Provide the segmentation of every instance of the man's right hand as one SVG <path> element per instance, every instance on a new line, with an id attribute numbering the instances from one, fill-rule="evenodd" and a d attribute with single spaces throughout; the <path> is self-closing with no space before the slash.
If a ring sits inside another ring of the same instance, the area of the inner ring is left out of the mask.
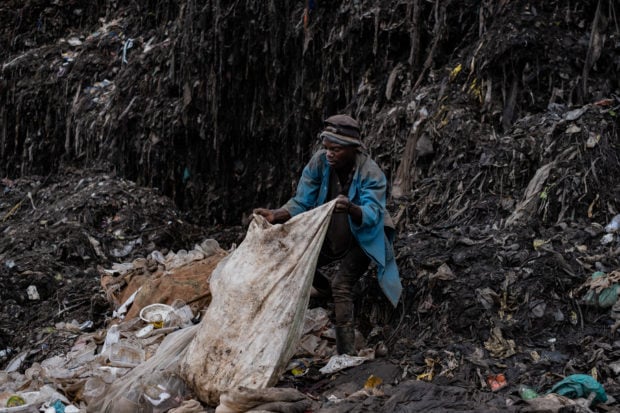
<path id="1" fill-rule="evenodd" d="M 270 209 L 258 208 L 253 210 L 253 213 L 259 215 L 263 216 L 270 224 L 282 223 L 288 221 L 291 217 L 290 213 L 285 209 L 281 208 L 277 209 Z"/>

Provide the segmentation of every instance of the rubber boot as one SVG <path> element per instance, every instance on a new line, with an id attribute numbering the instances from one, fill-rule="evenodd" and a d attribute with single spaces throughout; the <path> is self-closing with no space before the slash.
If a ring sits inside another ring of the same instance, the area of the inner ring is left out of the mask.
<path id="1" fill-rule="evenodd" d="M 335 327 L 336 339 L 336 346 L 338 354 L 346 354 L 356 356 L 357 352 L 355 348 L 355 330 L 352 326 L 345 327 Z"/>

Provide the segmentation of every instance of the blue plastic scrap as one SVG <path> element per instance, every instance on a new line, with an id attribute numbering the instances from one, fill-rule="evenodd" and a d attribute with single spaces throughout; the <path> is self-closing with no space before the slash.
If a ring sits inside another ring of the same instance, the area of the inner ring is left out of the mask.
<path id="1" fill-rule="evenodd" d="M 55 410 L 55 413 L 65 413 L 65 406 L 62 402 L 62 401 L 58 399 L 52 404 L 51 408 L 52 406 Z"/>
<path id="2" fill-rule="evenodd" d="M 128 62 L 126 58 L 127 52 L 127 50 L 133 47 L 133 39 L 130 38 L 126 40 L 123 46 L 122 63 L 127 64 L 128 64 Z"/>
<path id="3" fill-rule="evenodd" d="M 551 390 L 547 393 L 554 393 L 574 399 L 579 398 L 587 398 L 593 391 L 596 395 L 593 401 L 593 404 L 607 401 L 607 396 L 605 390 L 601 384 L 595 380 L 592 376 L 583 374 L 574 374 L 567 377 L 553 386 Z"/>

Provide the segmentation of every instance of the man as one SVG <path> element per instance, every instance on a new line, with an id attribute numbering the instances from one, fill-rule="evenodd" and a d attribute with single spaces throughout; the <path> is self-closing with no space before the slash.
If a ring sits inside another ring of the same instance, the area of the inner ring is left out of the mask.
<path id="1" fill-rule="evenodd" d="M 358 122 L 347 115 L 336 115 L 325 120 L 325 126 L 320 135 L 324 149 L 318 151 L 304 168 L 296 193 L 283 207 L 274 210 L 258 208 L 253 212 L 261 215 L 272 224 L 285 222 L 294 216 L 330 201 L 336 198 L 335 208 L 317 264 L 318 268 L 338 260 L 340 264 L 329 286 L 318 270 L 313 283 L 318 290 L 331 290 L 334 302 L 337 352 L 341 354 L 355 354 L 353 287 L 367 269 L 371 260 L 376 264 L 379 284 L 392 305 L 397 306 L 402 289 L 392 247 L 394 228 L 385 207 L 387 183 L 385 175 L 374 161 L 364 151 Z"/>

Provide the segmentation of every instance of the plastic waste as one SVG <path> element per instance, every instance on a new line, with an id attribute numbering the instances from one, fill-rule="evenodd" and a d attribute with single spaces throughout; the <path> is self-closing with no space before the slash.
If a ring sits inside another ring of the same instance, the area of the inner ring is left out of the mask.
<path id="1" fill-rule="evenodd" d="M 619 231 L 620 229 L 620 214 L 617 215 L 613 217 L 613 218 L 608 224 L 605 228 L 606 233 L 615 233 Z"/>
<path id="2" fill-rule="evenodd" d="M 94 371 L 94 375 L 101 378 L 104 382 L 108 384 L 112 384 L 116 379 L 125 375 L 125 374 L 131 369 L 127 368 L 108 366 L 100 366 Z"/>
<path id="3" fill-rule="evenodd" d="M 520 385 L 519 386 L 518 390 L 520 397 L 524 400 L 530 400 L 539 397 L 539 394 L 532 388 L 526 385 L 522 384 Z"/>
<path id="4" fill-rule="evenodd" d="M 379 377 L 374 375 L 370 375 L 368 379 L 366 381 L 363 388 L 367 389 L 376 388 L 380 386 L 383 382 L 383 380 Z"/>
<path id="5" fill-rule="evenodd" d="M 65 413 L 66 407 L 61 400 L 58 399 L 54 401 L 54 402 L 50 407 L 53 409 L 54 413 Z"/>
<path id="6" fill-rule="evenodd" d="M 92 320 L 88 320 L 80 324 L 79 329 L 81 331 L 91 331 L 94 325 L 94 323 Z"/>
<path id="7" fill-rule="evenodd" d="M 316 308 L 308 309 L 306 312 L 302 334 L 307 334 L 325 329 L 325 328 L 329 322 L 329 314 L 327 310 L 321 307 L 314 307 Z"/>
<path id="8" fill-rule="evenodd" d="M 18 395 L 13 395 L 8 398 L 8 399 L 6 403 L 6 407 L 15 407 L 22 406 L 26 404 L 26 402 L 23 397 L 22 397 Z"/>
<path id="9" fill-rule="evenodd" d="M 605 245 L 613 242 L 615 238 L 615 234 L 611 233 L 606 233 L 601 239 L 601 244 Z"/>
<path id="10" fill-rule="evenodd" d="M 164 304 L 157 303 L 146 306 L 140 312 L 139 317 L 145 322 L 153 324 L 154 328 L 162 328 L 167 320 L 170 313 L 172 313 L 175 309 L 171 306 Z"/>
<path id="11" fill-rule="evenodd" d="M 157 250 L 154 250 L 150 255 L 150 257 L 160 264 L 165 264 L 165 258 L 161 252 Z"/>
<path id="12" fill-rule="evenodd" d="M 29 350 L 25 350 L 20 353 L 11 360 L 8 364 L 5 369 L 6 372 L 10 373 L 18 370 L 22 364 L 23 362 L 30 353 L 30 351 Z"/>
<path id="13" fill-rule="evenodd" d="M 173 311 L 167 314 L 164 324 L 168 327 L 186 327 L 192 325 L 192 320 L 194 317 L 193 313 L 191 309 L 184 301 L 180 299 L 176 299 L 171 305 Z"/>
<path id="14" fill-rule="evenodd" d="M 133 303 L 137 294 L 138 294 L 142 287 L 140 287 L 116 310 L 113 313 L 113 317 L 117 317 L 122 320 L 127 312 L 128 307 Z"/>
<path id="15" fill-rule="evenodd" d="M 114 407 L 113 411 L 120 412 L 124 413 L 137 412 L 143 411 L 143 407 L 140 402 L 142 398 L 142 394 L 140 390 L 136 388 L 137 389 L 131 389 L 126 393 L 121 395 L 115 400 Z"/>
<path id="16" fill-rule="evenodd" d="M 307 374 L 312 363 L 312 359 L 295 359 L 290 362 L 287 367 L 286 370 L 291 372 L 292 375 L 296 377 L 300 377 Z"/>
<path id="17" fill-rule="evenodd" d="M 91 403 L 91 402 L 104 394 L 107 389 L 107 384 L 99 377 L 94 376 L 87 379 L 83 387 L 82 396 L 87 404 Z"/>
<path id="18" fill-rule="evenodd" d="M 591 376 L 583 374 L 575 374 L 567 377 L 553 386 L 549 393 L 556 393 L 560 395 L 568 397 L 572 399 L 584 397 L 588 397 L 591 393 L 595 393 L 596 395 L 592 401 L 593 405 L 599 402 L 607 402 L 607 396 L 605 390 L 602 385 Z"/>
<path id="19" fill-rule="evenodd" d="M 139 330 L 135 333 L 136 337 L 141 338 L 145 338 L 149 336 L 152 332 L 154 329 L 154 325 L 152 324 L 147 324 L 147 325 Z"/>
<path id="20" fill-rule="evenodd" d="M 37 412 L 40 404 L 44 401 L 40 392 L 36 391 L 31 392 L 21 392 L 18 394 L 9 394 L 4 397 L 0 394 L 0 413 L 9 413 L 17 412 L 15 413 Z"/>
<path id="21" fill-rule="evenodd" d="M 27 293 L 29 300 L 35 301 L 40 299 L 40 296 L 36 287 L 37 286 L 31 285 L 27 287 Z"/>
<path id="22" fill-rule="evenodd" d="M 583 300 L 585 304 L 596 306 L 603 308 L 608 308 L 613 306 L 617 300 L 620 289 L 620 284 L 614 283 L 608 287 L 601 289 L 589 287 L 592 288 L 584 295 Z M 601 271 L 597 271 L 592 274 L 591 279 L 594 280 L 599 278 L 608 277 L 606 273 Z M 607 283 L 608 286 L 611 283 Z"/>
<path id="23" fill-rule="evenodd" d="M 341 355 L 333 356 L 324 367 L 319 370 L 322 374 L 329 374 L 334 373 L 343 369 L 360 365 L 369 359 L 365 357 L 352 356 L 345 354 Z"/>
<path id="24" fill-rule="evenodd" d="M 184 382 L 178 375 L 168 372 L 163 372 L 150 377 L 148 382 L 144 385 L 144 397 L 152 407 L 153 413 L 166 412 L 171 409 L 179 406 L 183 401 L 187 388 Z"/>
<path id="25" fill-rule="evenodd" d="M 501 374 L 487 376 L 486 380 L 487 384 L 491 390 L 492 391 L 496 391 L 501 389 L 507 386 L 507 382 L 505 376 L 506 375 L 499 373 Z"/>
<path id="26" fill-rule="evenodd" d="M 109 357 L 110 363 L 111 366 L 120 367 L 134 367 L 136 366 L 145 360 L 145 353 L 143 349 L 124 342 L 119 342 L 111 345 Z"/>
<path id="27" fill-rule="evenodd" d="M 108 329 L 104 343 L 102 347 L 101 354 L 105 355 L 109 353 L 111 346 L 119 341 L 120 337 L 120 327 L 117 325 L 113 325 Z"/>

